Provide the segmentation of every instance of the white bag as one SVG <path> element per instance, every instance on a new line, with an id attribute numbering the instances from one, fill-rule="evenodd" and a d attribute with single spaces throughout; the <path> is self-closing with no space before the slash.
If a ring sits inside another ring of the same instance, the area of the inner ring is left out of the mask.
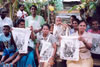
<path id="1" fill-rule="evenodd" d="M 79 43 L 81 42 L 78 41 L 78 37 L 73 37 L 69 36 L 67 37 L 65 36 L 64 38 L 64 35 L 61 41 L 60 54 L 60 58 L 66 60 L 71 60 L 78 61 L 79 59 Z"/>
<path id="2" fill-rule="evenodd" d="M 41 40 L 42 45 L 43 43 L 42 48 L 40 54 L 40 62 L 48 62 L 51 57 L 52 57 L 54 49 L 52 46 L 52 44 L 48 41 L 50 36 L 51 35 L 49 35 L 47 40 L 45 41 L 46 40 Z"/>
<path id="3" fill-rule="evenodd" d="M 91 34 L 92 38 L 93 38 L 92 43 L 92 47 L 91 52 L 95 54 L 100 54 L 100 35 L 98 34 Z"/>
<path id="4" fill-rule="evenodd" d="M 30 36 L 31 32 L 29 28 L 23 29 L 25 28 L 13 28 L 12 33 L 15 43 L 20 54 L 21 53 L 27 53 L 28 51 L 28 43 Z"/>

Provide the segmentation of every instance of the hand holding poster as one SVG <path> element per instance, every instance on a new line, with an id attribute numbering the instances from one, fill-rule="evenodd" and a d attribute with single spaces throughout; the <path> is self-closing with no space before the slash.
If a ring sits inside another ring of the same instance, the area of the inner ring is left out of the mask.
<path id="1" fill-rule="evenodd" d="M 20 54 L 21 53 L 27 53 L 28 51 L 27 52 L 28 47 L 28 43 L 30 36 L 31 32 L 29 28 L 23 29 L 25 28 L 13 28 L 12 33 L 15 43 Z"/>
<path id="2" fill-rule="evenodd" d="M 91 52 L 95 54 L 100 54 L 100 35 L 98 34 L 94 34 L 92 33 L 91 35 L 93 39 L 92 42 L 92 47 Z"/>
<path id="3" fill-rule="evenodd" d="M 79 44 L 78 37 L 66 36 L 68 37 L 64 36 L 66 37 L 62 37 L 61 43 L 60 54 L 60 58 L 66 60 L 71 60 L 78 61 L 79 59 Z"/>

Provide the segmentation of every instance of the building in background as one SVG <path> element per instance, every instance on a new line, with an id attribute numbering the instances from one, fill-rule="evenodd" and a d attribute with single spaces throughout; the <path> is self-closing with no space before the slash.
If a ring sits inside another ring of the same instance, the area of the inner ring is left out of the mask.
<path id="1" fill-rule="evenodd" d="M 72 2 L 77 1 L 81 1 L 79 0 L 63 0 L 63 2 L 71 2 L 74 1 Z"/>

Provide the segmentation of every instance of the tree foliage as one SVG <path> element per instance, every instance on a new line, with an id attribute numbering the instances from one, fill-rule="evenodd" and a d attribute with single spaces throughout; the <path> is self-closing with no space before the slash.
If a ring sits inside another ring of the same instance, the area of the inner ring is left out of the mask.
<path id="1" fill-rule="evenodd" d="M 81 0 L 81 3 L 78 5 L 76 5 L 69 9 L 71 10 L 67 11 L 70 12 L 74 10 L 79 10 L 80 11 L 80 15 L 84 20 L 87 16 L 88 18 L 91 14 L 90 13 L 94 10 L 96 9 L 97 0 Z"/>

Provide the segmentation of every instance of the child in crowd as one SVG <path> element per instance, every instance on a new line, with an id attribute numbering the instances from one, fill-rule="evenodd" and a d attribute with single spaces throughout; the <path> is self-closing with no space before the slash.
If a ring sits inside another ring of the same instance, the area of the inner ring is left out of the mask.
<path id="1" fill-rule="evenodd" d="M 3 32 L 0 36 L 0 41 L 2 41 L 4 46 L 5 46 L 5 49 L 4 49 L 2 57 L 0 63 L 6 61 L 4 60 L 8 57 L 11 57 L 15 52 L 16 51 L 16 47 L 14 42 L 12 38 L 12 35 L 10 31 L 10 26 L 6 24 L 6 25 L 3 26 Z"/>

